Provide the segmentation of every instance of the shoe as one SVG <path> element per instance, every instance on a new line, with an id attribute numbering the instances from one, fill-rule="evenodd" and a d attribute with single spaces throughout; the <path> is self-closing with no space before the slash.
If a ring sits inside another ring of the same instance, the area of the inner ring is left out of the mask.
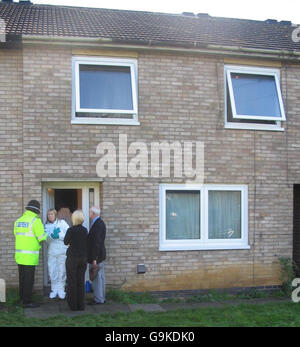
<path id="1" fill-rule="evenodd" d="M 54 299 L 57 295 L 57 293 L 53 291 L 52 291 L 49 296 L 50 299 Z"/>
<path id="2" fill-rule="evenodd" d="M 87 304 L 90 305 L 98 305 L 105 304 L 105 300 L 104 302 L 97 302 L 93 301 Z"/>
<path id="3" fill-rule="evenodd" d="M 66 293 L 64 292 L 58 292 L 58 295 L 59 299 L 64 300 L 66 296 Z"/>
<path id="4" fill-rule="evenodd" d="M 25 308 L 36 308 L 40 306 L 40 304 L 36 303 L 30 303 L 26 304 L 23 304 L 22 307 Z"/>

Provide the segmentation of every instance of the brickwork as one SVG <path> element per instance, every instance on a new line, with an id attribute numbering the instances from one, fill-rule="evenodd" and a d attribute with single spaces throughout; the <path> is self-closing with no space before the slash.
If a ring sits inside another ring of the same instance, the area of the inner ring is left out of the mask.
<path id="1" fill-rule="evenodd" d="M 24 172 L 24 203 L 33 198 L 42 200 L 42 179 L 48 177 L 88 179 L 96 176 L 96 164 L 99 157 L 96 153 L 97 143 L 107 140 L 117 145 L 119 134 L 128 134 L 128 143 L 136 141 L 150 142 L 155 141 L 203 141 L 205 146 L 205 183 L 216 184 L 248 184 L 249 219 L 248 224 L 250 250 L 181 251 L 165 252 L 159 251 L 159 183 L 184 183 L 183 178 L 105 178 L 101 186 L 102 213 L 108 228 L 106 245 L 107 249 L 106 273 L 108 285 L 136 291 L 149 290 L 178 290 L 276 285 L 280 283 L 278 256 L 292 256 L 293 210 L 293 183 L 300 183 L 299 148 L 299 113 L 300 66 L 285 65 L 282 69 L 282 86 L 288 121 L 284 124 L 285 132 L 277 132 L 224 129 L 224 61 L 220 58 L 211 58 L 195 55 L 152 53 L 139 53 L 138 60 L 139 98 L 138 102 L 140 126 L 71 125 L 72 75 L 71 64 L 72 50 L 65 48 L 24 47 L 23 52 L 0 51 L 0 70 L 7 73 L 6 78 L 1 74 L 0 96 L 5 95 L 0 105 L 2 117 L 1 136 L 1 157 L 5 162 L 1 176 L 1 237 L 0 270 L 9 285 L 17 283 L 16 267 L 13 258 L 12 222 L 22 210 L 22 172 Z M 42 287 L 43 266 L 42 259 L 36 277 L 36 287 Z M 146 265 L 146 273 L 137 275 L 136 267 L 140 262 Z"/>
<path id="2" fill-rule="evenodd" d="M 1 183 L 0 196 L 0 268 L 1 278 L 5 279 L 7 284 L 15 282 L 17 277 L 17 267 L 14 261 L 14 248 L 13 223 L 16 215 L 20 214 L 22 210 L 22 177 L 23 165 L 22 126 L 22 104 L 23 100 L 22 91 L 22 56 L 21 51 L 15 50 L 0 50 L 0 112 L 1 116 L 0 121 L 0 160 L 1 164 L 0 171 L 0 181 Z"/>

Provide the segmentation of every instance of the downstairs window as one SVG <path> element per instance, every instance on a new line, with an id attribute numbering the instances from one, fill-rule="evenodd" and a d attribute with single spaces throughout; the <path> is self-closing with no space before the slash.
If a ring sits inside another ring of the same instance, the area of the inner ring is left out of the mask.
<path id="1" fill-rule="evenodd" d="M 231 185 L 184 185 L 162 184 L 160 187 L 160 251 L 183 250 L 228 249 L 245 249 L 250 248 L 248 244 L 248 217 L 247 186 Z"/>

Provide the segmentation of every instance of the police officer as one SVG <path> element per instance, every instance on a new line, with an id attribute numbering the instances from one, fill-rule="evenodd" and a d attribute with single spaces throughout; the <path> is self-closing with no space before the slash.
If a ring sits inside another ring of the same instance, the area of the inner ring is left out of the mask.
<path id="1" fill-rule="evenodd" d="M 24 308 L 32 308 L 40 306 L 32 302 L 32 294 L 34 279 L 35 268 L 38 264 L 39 260 L 39 250 L 41 247 L 39 243 L 47 239 L 47 234 L 46 234 L 41 220 L 38 216 L 40 212 L 40 204 L 37 200 L 32 200 L 27 204 L 25 213 L 14 223 L 15 247 L 15 260 L 18 265 L 19 273 L 19 294 Z"/>

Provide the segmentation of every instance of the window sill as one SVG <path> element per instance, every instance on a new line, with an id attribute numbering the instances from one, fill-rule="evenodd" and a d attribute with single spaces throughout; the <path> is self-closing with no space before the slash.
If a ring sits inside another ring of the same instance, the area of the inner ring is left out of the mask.
<path id="1" fill-rule="evenodd" d="M 257 125 L 259 124 L 248 125 L 236 124 L 230 123 L 232 124 L 226 123 L 225 125 L 225 129 L 247 130 L 252 130 L 271 131 L 284 131 L 285 129 L 279 126 L 271 125 L 272 126 L 264 125 Z"/>
<path id="2" fill-rule="evenodd" d="M 250 245 L 243 244 L 239 243 L 228 245 L 230 244 L 206 244 L 202 243 L 204 244 L 191 245 L 193 244 L 187 245 L 168 245 L 164 244 L 159 246 L 159 251 L 187 251 L 206 250 L 237 250 L 250 249 Z"/>
<path id="3" fill-rule="evenodd" d="M 71 124 L 78 124 L 97 125 L 120 125 L 139 126 L 140 124 L 140 122 L 136 120 L 126 119 L 114 119 L 110 118 L 105 119 L 87 118 L 78 118 L 74 119 L 74 117 L 71 121 Z"/>

